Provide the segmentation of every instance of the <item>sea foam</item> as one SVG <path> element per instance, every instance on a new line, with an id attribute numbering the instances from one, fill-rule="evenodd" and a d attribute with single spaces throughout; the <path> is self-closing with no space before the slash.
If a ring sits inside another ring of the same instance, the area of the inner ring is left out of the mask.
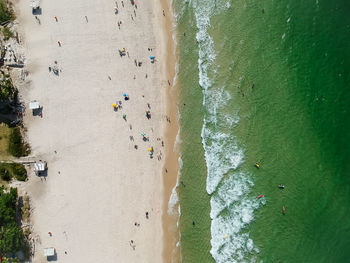
<path id="1" fill-rule="evenodd" d="M 197 31 L 196 37 L 198 45 L 199 84 L 202 88 L 203 94 L 203 105 L 205 109 L 205 116 L 201 134 L 207 168 L 206 190 L 211 196 L 210 202 L 211 208 L 211 254 L 217 263 L 246 262 L 249 254 L 249 261 L 258 250 L 248 233 L 241 232 L 254 218 L 254 210 L 259 207 L 259 201 L 249 196 L 250 190 L 253 185 L 249 174 L 239 171 L 239 167 L 244 161 L 244 150 L 240 145 L 238 140 L 232 134 L 232 127 L 238 124 L 239 120 L 238 112 L 230 116 L 224 113 L 224 109 L 231 100 L 231 95 L 222 87 L 217 87 L 214 82 L 217 69 L 215 63 L 216 56 L 213 39 L 208 33 L 211 17 L 230 7 L 229 2 L 196 0 L 189 2 L 194 9 L 196 19 Z"/>

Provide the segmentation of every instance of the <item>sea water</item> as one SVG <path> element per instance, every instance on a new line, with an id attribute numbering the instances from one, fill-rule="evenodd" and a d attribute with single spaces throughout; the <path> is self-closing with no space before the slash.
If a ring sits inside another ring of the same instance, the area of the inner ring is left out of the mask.
<path id="1" fill-rule="evenodd" d="M 346 0 L 328 1 L 323 0 L 307 1 L 283 0 L 279 1 L 177 0 L 175 4 L 178 36 L 179 66 L 181 145 L 182 169 L 178 187 L 181 209 L 180 227 L 182 262 L 346 262 L 349 255 L 347 248 L 350 235 L 350 222 L 347 218 L 349 197 L 350 129 L 348 111 L 350 104 L 349 78 L 350 60 L 350 4 Z M 284 191 L 278 188 L 281 183 L 285 185 Z M 281 214 L 283 205 L 286 209 L 286 215 Z M 255 162 L 260 163 L 260 168 L 253 167 Z"/>

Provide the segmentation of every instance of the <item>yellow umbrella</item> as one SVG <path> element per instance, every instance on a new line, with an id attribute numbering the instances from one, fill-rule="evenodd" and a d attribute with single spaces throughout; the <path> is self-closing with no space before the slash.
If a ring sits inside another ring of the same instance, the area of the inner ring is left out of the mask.
<path id="1" fill-rule="evenodd" d="M 149 148 L 148 151 L 151 152 L 154 150 L 151 148 Z"/>
<path id="2" fill-rule="evenodd" d="M 112 105 L 115 109 L 117 106 L 117 104 L 115 103 Z"/>

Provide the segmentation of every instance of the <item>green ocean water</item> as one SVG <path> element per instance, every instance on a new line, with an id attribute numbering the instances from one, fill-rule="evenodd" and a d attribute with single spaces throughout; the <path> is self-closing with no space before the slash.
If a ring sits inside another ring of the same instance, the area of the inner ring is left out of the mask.
<path id="1" fill-rule="evenodd" d="M 182 262 L 249 262 L 253 261 L 276 262 L 350 262 L 350 221 L 348 217 L 350 210 L 350 118 L 348 113 L 350 105 L 350 2 L 345 0 L 325 1 L 266 0 L 258 1 L 191 1 L 175 0 L 179 50 L 180 118 L 182 146 L 182 166 L 179 188 L 181 212 L 180 225 Z M 210 16 L 210 25 L 203 30 L 212 40 L 212 45 L 204 38 L 198 38 L 198 33 L 201 29 L 199 18 Z M 216 55 L 214 59 L 199 53 L 207 48 Z M 217 169 L 223 167 L 222 174 L 209 190 L 208 183 L 216 181 Z M 204 67 L 209 85 L 200 81 Z M 208 169 L 210 158 L 214 158 L 216 170 Z M 257 169 L 252 165 L 259 161 L 261 168 Z M 282 182 L 285 186 L 284 191 L 277 188 Z M 221 142 L 223 147 L 214 152 L 210 149 L 219 147 Z M 255 198 L 261 194 L 265 195 L 262 201 Z M 282 206 L 286 206 L 286 215 L 282 215 Z M 203 124 L 208 133 L 203 133 Z M 213 180 L 206 180 L 211 175 Z"/>

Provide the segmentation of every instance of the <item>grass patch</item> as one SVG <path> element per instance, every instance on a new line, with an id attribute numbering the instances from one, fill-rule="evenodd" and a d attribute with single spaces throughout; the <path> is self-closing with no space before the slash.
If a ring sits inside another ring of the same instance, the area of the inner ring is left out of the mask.
<path id="1" fill-rule="evenodd" d="M 5 41 L 9 40 L 9 39 L 14 37 L 14 35 L 12 31 L 7 27 L 4 27 L 2 30 L 2 31 L 4 38 Z"/>
<path id="2" fill-rule="evenodd" d="M 5 160 L 9 158 L 10 156 L 9 151 L 8 153 L 9 143 L 9 139 L 11 131 L 11 127 L 10 129 L 6 124 L 1 124 L 0 127 L 0 160 Z"/>
<path id="3" fill-rule="evenodd" d="M 0 177 L 3 181 L 7 181 L 7 182 L 14 178 L 17 180 L 21 181 L 25 181 L 27 178 L 27 172 L 23 165 L 24 164 L 14 163 L 1 163 L 0 166 Z"/>
<path id="4" fill-rule="evenodd" d="M 0 0 L 0 24 L 1 24 L 8 21 L 14 20 L 15 17 L 14 16 L 13 12 L 8 6 L 6 1 L 4 0 Z"/>
<path id="5" fill-rule="evenodd" d="M 23 139 L 21 131 L 19 127 L 15 127 L 11 129 L 11 132 L 9 138 L 9 145 L 8 149 L 9 153 L 15 157 L 17 157 L 26 156 L 30 154 L 30 149 L 29 144 L 26 143 Z"/>

